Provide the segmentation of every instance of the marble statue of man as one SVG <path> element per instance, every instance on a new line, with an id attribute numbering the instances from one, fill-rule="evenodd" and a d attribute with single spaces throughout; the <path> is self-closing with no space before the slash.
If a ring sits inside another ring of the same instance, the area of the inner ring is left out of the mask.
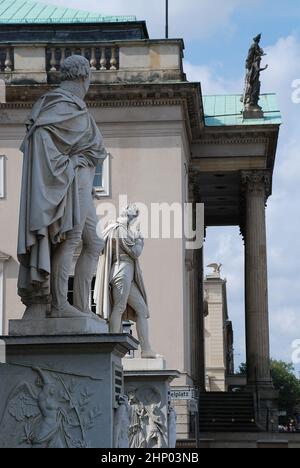
<path id="1" fill-rule="evenodd" d="M 41 97 L 34 106 L 27 127 L 28 131 L 21 148 L 24 154 L 19 228 L 18 255 L 20 266 L 18 289 L 23 302 L 27 307 L 27 313 L 47 310 L 51 317 L 60 318 L 76 317 L 91 314 L 89 307 L 90 286 L 104 242 L 96 234 L 97 219 L 92 194 L 95 169 L 107 156 L 102 137 L 94 120 L 88 111 L 84 99 L 90 85 L 91 70 L 88 60 L 81 56 L 74 55 L 66 59 L 61 68 L 62 83 L 59 88 L 52 90 Z M 75 269 L 74 288 L 74 307 L 69 304 L 67 298 L 69 277 L 75 252 L 82 240 L 82 250 Z"/>
<path id="2" fill-rule="evenodd" d="M 122 332 L 122 320 L 129 319 L 136 322 L 138 338 L 141 344 L 142 358 L 156 358 L 156 353 L 152 350 L 149 339 L 148 320 L 150 316 L 148 306 L 146 293 L 142 273 L 139 262 L 144 246 L 144 240 L 140 232 L 132 232 L 131 227 L 132 223 L 139 217 L 139 211 L 135 205 L 129 205 L 121 214 L 116 223 L 110 224 L 105 230 L 103 234 L 105 245 L 104 253 L 100 258 L 96 279 L 95 294 L 95 301 L 97 305 L 97 313 L 103 318 L 109 321 L 110 329 L 110 333 L 118 333 Z"/>

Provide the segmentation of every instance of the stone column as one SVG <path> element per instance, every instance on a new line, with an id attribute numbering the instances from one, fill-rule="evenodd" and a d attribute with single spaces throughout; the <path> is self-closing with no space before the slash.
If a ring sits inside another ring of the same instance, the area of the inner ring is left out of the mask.
<path id="1" fill-rule="evenodd" d="M 248 385 L 258 388 L 272 387 L 272 383 L 270 371 L 269 319 L 268 314 L 268 286 L 267 263 L 266 226 L 265 208 L 267 199 L 271 191 L 271 174 L 267 171 L 256 171 L 242 172 L 241 176 L 241 180 L 245 195 L 245 224 L 244 228 L 245 242 L 245 283 L 246 305 L 246 341 L 247 355 Z"/>

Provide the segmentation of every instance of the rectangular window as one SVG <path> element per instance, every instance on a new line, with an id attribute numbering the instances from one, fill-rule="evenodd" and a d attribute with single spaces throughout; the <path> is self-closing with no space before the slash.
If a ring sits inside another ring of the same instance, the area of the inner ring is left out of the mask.
<path id="1" fill-rule="evenodd" d="M 94 180 L 94 187 L 96 190 L 98 195 L 105 197 L 110 195 L 110 156 L 108 153 L 108 155 L 104 162 L 99 163 L 96 168 L 96 172 Z"/>
<path id="2" fill-rule="evenodd" d="M 73 299 L 74 283 L 74 277 L 70 277 L 69 279 L 68 288 L 68 300 L 71 305 L 73 305 Z"/>
<path id="3" fill-rule="evenodd" d="M 5 198 L 5 156 L 1 155 L 0 156 L 0 199 L 3 198 Z"/>
<path id="4" fill-rule="evenodd" d="M 94 187 L 96 188 L 103 187 L 103 164 L 101 163 L 102 164 L 98 164 L 96 168 L 96 172 L 94 180 Z"/>
<path id="5" fill-rule="evenodd" d="M 89 306 L 92 312 L 96 314 L 96 305 L 94 302 L 94 294 L 96 278 L 95 276 L 92 281 L 90 296 L 89 301 Z M 73 305 L 74 287 L 74 277 L 70 277 L 69 279 L 68 290 L 68 300 L 71 305 Z"/>

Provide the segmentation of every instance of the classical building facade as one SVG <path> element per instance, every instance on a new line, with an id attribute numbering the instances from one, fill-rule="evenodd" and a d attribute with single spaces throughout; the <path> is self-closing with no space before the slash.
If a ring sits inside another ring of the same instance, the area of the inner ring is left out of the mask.
<path id="1" fill-rule="evenodd" d="M 5 82 L 5 98 L 0 106 L 0 325 L 4 334 L 8 332 L 8 319 L 21 318 L 24 308 L 17 296 L 18 263 L 16 253 L 22 158 L 19 148 L 25 133 L 25 121 L 35 100 L 58 84 L 60 66 L 65 57 L 75 53 L 88 57 L 92 70 L 92 84 L 86 101 L 103 134 L 110 157 L 102 168 L 98 169 L 95 185 L 101 199 L 97 203 L 99 218 L 112 205 L 119 209 L 120 200 L 141 203 L 151 212 L 153 204 L 171 206 L 188 202 L 205 204 L 205 226 L 240 225 L 245 243 L 245 261 L 248 382 L 250 389 L 261 390 L 258 406 L 273 398 L 269 364 L 269 349 L 265 212 L 266 200 L 271 193 L 272 179 L 279 128 L 281 120 L 274 95 L 262 95 L 261 100 L 265 118 L 243 121 L 241 96 L 203 96 L 200 84 L 188 82 L 183 67 L 184 42 L 180 39 L 150 40 L 146 24 L 133 18 L 106 18 L 72 10 L 56 8 L 24 1 L 22 8 L 16 4 L 0 11 L 0 79 Z M 154 348 L 166 358 L 168 369 L 179 369 L 181 377 L 173 384 L 179 387 L 205 390 L 204 315 L 203 292 L 203 249 L 189 250 L 183 235 L 169 238 L 148 236 L 142 262 L 151 313 L 151 334 Z M 180 438 L 190 437 L 190 419 L 187 404 L 178 402 L 178 434 Z"/>
<path id="2" fill-rule="evenodd" d="M 224 392 L 228 390 L 228 381 L 230 376 L 234 375 L 234 352 L 233 343 L 234 345 L 232 322 L 229 320 L 227 298 L 227 283 L 226 279 L 222 279 L 220 272 L 215 272 L 207 275 L 204 282 L 205 319 L 205 356 L 206 378 L 206 389 L 210 392 Z"/>

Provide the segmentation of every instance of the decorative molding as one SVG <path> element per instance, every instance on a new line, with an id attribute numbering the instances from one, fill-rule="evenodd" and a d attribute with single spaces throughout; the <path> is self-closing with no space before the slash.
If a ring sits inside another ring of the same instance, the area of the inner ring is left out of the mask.
<path id="1" fill-rule="evenodd" d="M 253 171 L 241 171 L 241 182 L 242 188 L 246 193 L 264 196 L 266 201 L 271 194 L 272 190 L 272 176 L 270 170 L 257 170 Z"/>
<path id="2" fill-rule="evenodd" d="M 244 242 L 246 241 L 246 215 L 247 201 L 248 197 L 255 196 L 264 198 L 265 204 L 272 192 L 272 175 L 271 170 L 257 170 L 255 171 L 241 171 L 241 187 L 240 208 L 241 218 L 240 227 L 240 234 Z"/>
<path id="3" fill-rule="evenodd" d="M 213 146 L 211 145 L 238 144 L 251 144 L 255 143 L 260 144 L 267 144 L 270 138 L 266 137 L 254 137 L 256 136 L 250 137 L 248 132 L 246 137 L 242 135 L 244 134 L 240 134 L 233 138 L 230 136 L 226 137 L 222 134 L 221 138 L 216 135 L 216 138 L 210 139 L 200 140 L 195 142 L 193 142 L 202 146 L 208 145 Z"/>
<path id="4" fill-rule="evenodd" d="M 101 108 L 105 108 L 136 107 L 159 106 L 174 105 L 181 105 L 183 101 L 182 99 L 167 99 L 158 99 L 136 100 L 127 100 L 121 101 L 109 100 L 105 100 L 87 101 L 87 105 L 89 108 L 93 108 L 97 107 Z M 31 109 L 34 104 L 34 101 L 27 101 L 25 102 L 14 102 L 0 103 L 0 109 Z"/>
<path id="5" fill-rule="evenodd" d="M 87 105 L 91 108 L 119 108 L 138 107 L 161 106 L 182 106 L 183 110 L 183 121 L 185 121 L 188 133 L 191 139 L 199 139 L 204 128 L 204 115 L 203 106 L 201 98 L 201 90 L 198 84 L 186 82 L 166 82 L 160 83 L 130 83 L 122 82 L 114 84 L 92 84 L 90 91 L 87 97 Z M 56 87 L 48 84 L 30 85 L 7 85 L 7 102 L 4 104 L 0 104 L 0 109 L 31 109 L 35 101 L 43 94 Z"/>

